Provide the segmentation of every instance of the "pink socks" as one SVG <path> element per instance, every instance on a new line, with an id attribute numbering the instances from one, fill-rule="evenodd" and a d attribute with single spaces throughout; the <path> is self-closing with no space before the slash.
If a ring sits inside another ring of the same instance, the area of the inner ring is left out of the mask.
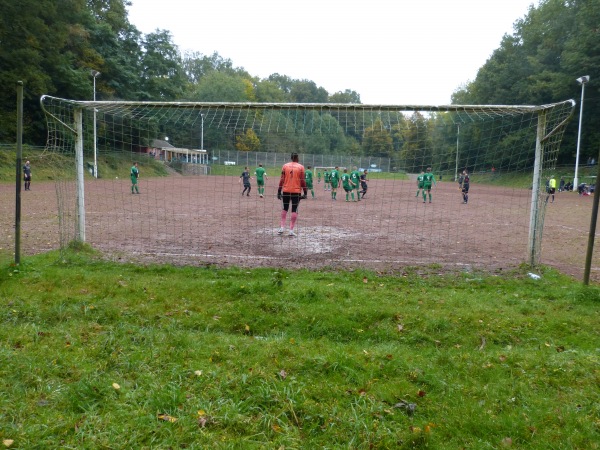
<path id="1" fill-rule="evenodd" d="M 287 212 L 286 210 L 282 210 L 281 214 L 280 227 L 283 228 L 285 227 L 286 218 L 287 216 Z"/>
<path id="2" fill-rule="evenodd" d="M 299 213 L 292 212 L 291 214 L 290 229 L 292 230 L 294 229 L 298 214 Z"/>

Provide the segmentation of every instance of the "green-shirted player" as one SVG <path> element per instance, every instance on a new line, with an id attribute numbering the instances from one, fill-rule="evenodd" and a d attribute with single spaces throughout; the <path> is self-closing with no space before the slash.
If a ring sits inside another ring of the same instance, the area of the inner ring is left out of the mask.
<path id="1" fill-rule="evenodd" d="M 335 168 L 331 170 L 329 175 L 332 194 L 331 193 L 332 199 L 332 200 L 336 200 L 337 193 L 337 189 L 339 184 L 340 178 L 339 169 L 337 165 Z"/>
<path id="2" fill-rule="evenodd" d="M 327 170 L 325 170 L 324 173 L 324 190 L 326 191 L 330 189 L 330 172 Z"/>
<path id="3" fill-rule="evenodd" d="M 130 176 L 132 185 L 131 188 L 131 193 L 134 194 L 134 189 L 136 194 L 139 194 L 138 181 L 139 175 L 138 162 L 134 162 L 134 163 L 130 170 Z"/>
<path id="4" fill-rule="evenodd" d="M 356 192 L 357 200 L 360 201 L 360 173 L 357 168 L 357 166 L 353 166 L 353 169 L 351 173 L 350 171 L 350 179 L 352 183 L 352 188 L 357 191 Z M 352 192 L 352 198 L 354 202 L 354 192 Z"/>
<path id="5" fill-rule="evenodd" d="M 346 194 L 346 202 L 350 202 L 349 197 L 350 193 L 352 196 L 352 200 L 355 201 L 354 198 L 354 193 L 353 191 L 354 187 L 352 183 L 351 176 L 345 168 L 341 177 L 342 186 Z"/>
<path id="6" fill-rule="evenodd" d="M 318 184 L 320 184 L 322 176 L 320 169 L 319 171 L 318 169 L 317 174 Z"/>
<path id="7" fill-rule="evenodd" d="M 305 171 L 305 179 L 306 185 L 308 190 L 310 190 L 313 200 L 315 197 L 313 186 L 313 173 L 310 165 L 308 165 L 306 170 Z"/>
<path id="8" fill-rule="evenodd" d="M 266 173 L 266 169 L 263 168 L 262 164 L 259 164 L 259 166 L 255 171 L 256 179 L 258 190 L 259 197 L 262 198 L 264 197 L 264 192 L 265 180 L 269 178 L 268 177 Z"/>
<path id="9" fill-rule="evenodd" d="M 432 201 L 432 196 L 431 192 L 432 184 L 437 185 L 435 178 L 433 173 L 431 173 L 431 169 L 432 168 L 428 167 L 423 179 L 423 203 L 427 202 L 426 201 L 426 195 L 428 192 L 429 196 L 429 203 L 433 202 Z"/>
<path id="10" fill-rule="evenodd" d="M 420 171 L 422 172 L 417 176 L 417 190 L 416 197 L 420 196 L 419 195 L 420 190 L 424 188 L 424 171 Z M 424 191 L 423 189 L 423 193 L 424 195 Z"/>

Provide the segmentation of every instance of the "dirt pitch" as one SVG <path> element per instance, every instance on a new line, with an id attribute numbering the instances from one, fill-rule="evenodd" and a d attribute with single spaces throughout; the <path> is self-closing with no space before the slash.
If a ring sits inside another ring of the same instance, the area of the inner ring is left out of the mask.
<path id="1" fill-rule="evenodd" d="M 344 190 L 338 190 L 337 201 L 331 201 L 331 192 L 323 190 L 323 184 L 315 184 L 316 198 L 301 201 L 296 238 L 277 234 L 282 203 L 276 200 L 276 176 L 268 180 L 265 198 L 259 198 L 255 184 L 249 197 L 240 195 L 242 188 L 237 177 L 203 176 L 171 176 L 166 178 L 140 179 L 140 195 L 131 195 L 129 178 L 110 180 L 85 179 L 86 241 L 113 260 L 199 265 L 203 264 L 300 268 L 343 267 L 400 270 L 404 267 L 436 264 L 435 268 L 468 270 L 475 268 L 490 270 L 508 269 L 526 261 L 531 191 L 478 185 L 474 176 L 468 205 L 464 205 L 456 183 L 440 182 L 433 190 L 432 204 L 416 196 L 416 187 L 413 181 L 387 180 L 370 180 L 367 197 L 359 202 L 346 202 Z M 593 198 L 565 192 L 557 193 L 555 202 L 547 205 L 541 261 L 581 280 L 583 273 Z M 36 183 L 34 178 L 31 191 L 22 191 L 21 251 L 24 256 L 59 248 L 59 237 L 56 186 L 54 182 Z M 1 184 L 0 247 L 1 251 L 14 251 L 15 185 Z M 63 206 L 71 223 L 70 232 L 74 236 L 75 199 L 72 185 Z M 596 249 L 593 260 L 592 281 L 600 282 L 600 252 Z"/>

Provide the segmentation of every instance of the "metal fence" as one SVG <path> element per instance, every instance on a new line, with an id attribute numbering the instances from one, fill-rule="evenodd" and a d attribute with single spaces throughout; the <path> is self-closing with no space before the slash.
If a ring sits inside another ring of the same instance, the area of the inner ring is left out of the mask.
<path id="1" fill-rule="evenodd" d="M 361 169 L 368 169 L 374 172 L 391 172 L 391 161 L 389 158 L 341 155 L 325 155 L 305 154 L 299 153 L 300 162 L 305 166 L 320 167 L 351 167 L 356 166 Z M 290 154 L 263 152 L 244 152 L 233 150 L 217 150 L 210 151 L 209 162 L 214 165 L 226 165 L 247 166 L 252 167 L 262 164 L 267 167 L 278 167 L 290 161 Z"/>

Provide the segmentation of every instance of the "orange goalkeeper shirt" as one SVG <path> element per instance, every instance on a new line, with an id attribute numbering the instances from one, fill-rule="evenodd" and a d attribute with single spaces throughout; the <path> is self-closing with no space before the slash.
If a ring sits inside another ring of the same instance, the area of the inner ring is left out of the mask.
<path id="1" fill-rule="evenodd" d="M 284 193 L 298 193 L 306 192 L 307 188 L 305 180 L 305 170 L 303 165 L 292 161 L 283 165 L 279 185 Z"/>

